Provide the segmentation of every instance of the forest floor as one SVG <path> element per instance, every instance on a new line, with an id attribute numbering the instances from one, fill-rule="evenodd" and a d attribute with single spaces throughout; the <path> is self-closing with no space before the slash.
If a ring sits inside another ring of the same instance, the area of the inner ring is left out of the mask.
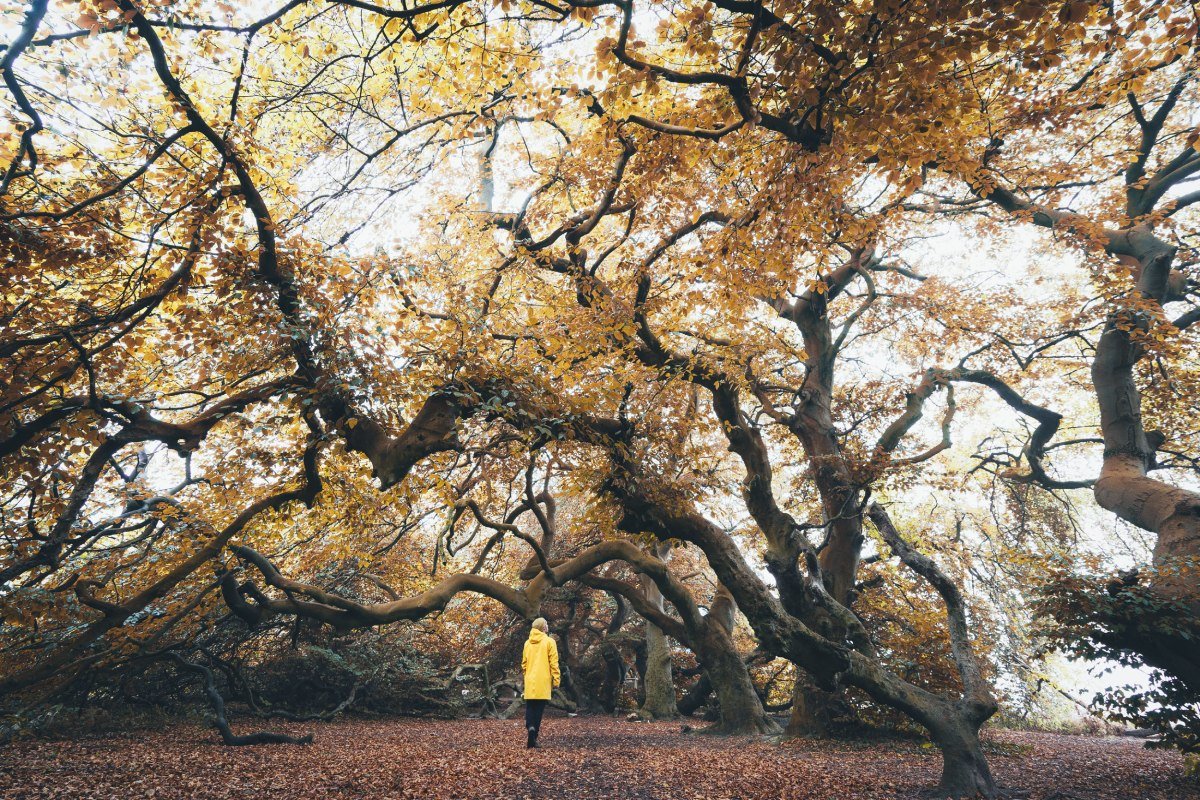
<path id="1" fill-rule="evenodd" d="M 678 723 L 636 723 L 604 717 L 547 717 L 538 750 L 525 750 L 521 721 L 346 720 L 330 723 L 269 725 L 269 730 L 316 734 L 313 745 L 221 746 L 213 730 L 182 723 L 157 730 L 57 741 L 22 741 L 0 748 L 0 798 L 118 798 L 122 800 L 145 798 L 243 798 L 257 800 L 440 798 L 651 800 L 786 798 L 853 800 L 864 798 L 912 798 L 936 782 L 941 762 L 936 750 L 908 740 L 850 741 L 795 741 L 783 744 L 683 734 Z M 1135 740 L 1006 731 L 988 733 L 989 759 L 1000 784 L 1025 791 L 1032 800 L 1200 800 L 1200 782 L 1182 776 L 1182 759 L 1173 752 L 1147 750 Z M 243 721 L 236 732 L 264 729 L 259 722 Z"/>

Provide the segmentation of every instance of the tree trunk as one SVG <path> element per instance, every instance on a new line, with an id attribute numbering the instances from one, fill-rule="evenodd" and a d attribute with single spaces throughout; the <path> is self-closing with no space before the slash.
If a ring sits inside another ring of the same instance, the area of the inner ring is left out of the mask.
<path id="1" fill-rule="evenodd" d="M 1097 345 L 1090 375 L 1100 410 L 1105 458 L 1093 491 L 1097 504 L 1157 537 L 1153 553 L 1154 575 L 1151 585 L 1160 598 L 1177 607 L 1169 626 L 1161 625 L 1147 637 L 1139 620 L 1109 633 L 1108 642 L 1138 651 L 1149 664 L 1175 675 L 1195 691 L 1200 691 L 1200 644 L 1195 637 L 1200 628 L 1200 601 L 1194 573 L 1189 567 L 1200 561 L 1200 493 L 1160 481 L 1148 475 L 1163 434 L 1144 429 L 1135 365 L 1145 356 L 1144 348 L 1131 332 L 1142 324 L 1138 316 L 1127 312 L 1113 312 Z M 1142 268 L 1137 287 L 1146 298 L 1161 302 L 1176 250 L 1153 239 L 1137 259 Z"/>
<path id="2" fill-rule="evenodd" d="M 721 582 L 721 590 L 705 620 L 705 633 L 698 652 L 706 666 L 717 662 L 718 652 L 703 652 L 720 641 L 717 631 L 723 632 L 733 649 L 728 633 L 732 626 L 732 589 L 765 650 L 793 661 L 819 682 L 836 679 L 865 691 L 877 702 L 896 708 L 924 726 L 944 753 L 944 779 L 937 791 L 944 796 L 975 796 L 994 797 L 998 794 L 978 739 L 978 730 L 997 708 L 972 649 L 961 592 L 930 558 L 912 549 L 901 537 L 882 508 L 872 507 L 872 520 L 894 553 L 938 592 L 944 601 L 952 651 L 965 691 L 955 702 L 908 682 L 886 669 L 873 652 L 864 652 L 827 639 L 789 615 L 757 572 L 747 562 L 742 550 L 723 529 L 693 511 L 671 516 L 662 529 L 701 548 Z M 635 508 L 662 513 L 660 505 L 644 502 Z M 708 671 L 714 678 L 725 677 L 716 666 Z M 747 691 L 758 705 L 758 699 L 747 679 Z M 707 624 L 724 618 L 726 626 Z M 772 720 L 761 714 L 766 723 L 777 730 Z"/>
<path id="3" fill-rule="evenodd" d="M 698 655 L 711 682 L 719 704 L 719 720 L 703 732 L 721 735 L 779 734 L 781 728 L 766 712 L 756 691 L 744 660 L 738 652 L 731 635 L 735 605 L 727 589 L 721 586 L 704 622 L 702 634 L 696 643 Z"/>
<path id="4" fill-rule="evenodd" d="M 572 647 L 571 629 L 578 615 L 579 596 L 577 592 L 568 598 L 568 615 L 554 626 L 559 648 L 562 693 L 573 701 L 577 707 L 585 706 L 586 702 L 577 683 L 575 676 L 580 662 Z M 519 629 L 524 636 L 524 627 Z"/>
<path id="5" fill-rule="evenodd" d="M 980 743 L 977 726 L 948 714 L 935 724 L 927 726 L 943 757 L 943 769 L 941 777 L 934 796 L 948 798 L 993 798 L 999 796 L 999 790 L 992 776 Z"/>
<path id="6" fill-rule="evenodd" d="M 597 695 L 598 702 L 606 712 L 612 713 L 616 711 L 621 690 L 624 684 L 628 669 L 616 645 L 609 641 L 601 643 L 601 656 L 605 666 L 602 682 Z"/>
<path id="7" fill-rule="evenodd" d="M 1171 485 L 1147 476 L 1163 438 L 1161 433 L 1145 431 L 1141 410 L 1142 397 L 1134 368 L 1147 352 L 1135 333 L 1145 330 L 1144 313 L 1121 310 L 1111 313 L 1096 348 L 1090 374 L 1100 411 L 1105 459 L 1093 493 L 1098 504 L 1131 523 L 1158 536 L 1153 555 L 1155 565 L 1170 570 L 1200 555 L 1200 493 Z M 1176 248 L 1155 236 L 1149 227 L 1130 229 L 1124 238 L 1138 267 L 1136 287 L 1144 298 L 1160 306 L 1168 299 Z M 1200 613 L 1194 579 L 1168 574 L 1157 577 L 1157 587 L 1164 595 L 1191 605 L 1192 613 Z"/>
<path id="8" fill-rule="evenodd" d="M 711 678 L 705 673 L 700 676 L 693 687 L 678 703 L 677 708 L 682 715 L 690 716 L 703 706 L 707 705 L 713 692 Z"/>
<path id="9" fill-rule="evenodd" d="M 792 705 L 790 718 L 785 732 L 788 737 L 824 737 L 829 735 L 831 710 L 836 700 L 836 695 L 820 689 L 808 678 L 807 674 L 797 668 L 796 682 L 792 694 Z"/>
<path id="10" fill-rule="evenodd" d="M 679 716 L 673 680 L 670 648 L 665 634 L 650 622 L 645 622 L 646 646 L 645 699 L 641 709 L 641 715 L 650 719 L 674 719 Z"/>
<path id="11" fill-rule="evenodd" d="M 647 620 L 645 624 L 645 663 L 644 680 L 645 698 L 639 714 L 644 718 L 665 720 L 679 718 L 672 671 L 672 661 L 668 639 L 661 629 Z M 640 581 L 643 592 L 651 603 L 661 611 L 664 606 L 663 596 L 652 579 L 642 574 Z M 669 545 L 659 544 L 656 555 L 664 561 L 669 557 Z"/>
<path id="12" fill-rule="evenodd" d="M 703 732 L 721 735 L 750 735 L 779 733 L 780 729 L 776 722 L 767 715 L 755 690 L 744 662 L 726 631 L 719 624 L 709 623 L 703 643 L 705 670 L 712 684 L 719 706 L 719 717 L 717 722 Z"/>

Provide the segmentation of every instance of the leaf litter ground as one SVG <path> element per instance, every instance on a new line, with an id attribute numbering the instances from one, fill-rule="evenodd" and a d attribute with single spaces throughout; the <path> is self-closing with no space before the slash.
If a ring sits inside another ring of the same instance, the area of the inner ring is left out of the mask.
<path id="1" fill-rule="evenodd" d="M 278 745 L 231 748 L 217 744 L 215 732 L 197 725 L 180 724 L 157 730 L 63 741 L 22 741 L 0 749 L 0 799 L 69 798 L 253 799 L 322 800 L 406 798 L 538 798 L 616 800 L 822 799 L 913 798 L 936 781 L 941 761 L 937 752 L 909 741 L 796 741 L 783 744 L 683 734 L 678 723 L 633 723 L 605 717 L 555 718 L 546 720 L 540 749 L 526 751 L 520 721 L 348 720 L 323 724 L 273 724 L 270 729 L 316 733 L 311 746 Z M 1135 740 L 995 730 L 987 738 L 993 770 L 1001 784 L 1027 791 L 1031 800 L 1200 800 L 1200 782 L 1184 777 L 1178 753 L 1148 750 Z M 260 727 L 244 721 L 238 732 Z"/>

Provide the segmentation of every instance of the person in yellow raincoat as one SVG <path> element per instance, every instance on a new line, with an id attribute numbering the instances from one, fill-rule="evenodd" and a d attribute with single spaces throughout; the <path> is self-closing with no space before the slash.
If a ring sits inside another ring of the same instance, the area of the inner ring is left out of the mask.
<path id="1" fill-rule="evenodd" d="M 529 637 L 523 646 L 522 667 L 524 676 L 525 724 L 528 735 L 527 748 L 537 747 L 537 740 L 544 711 L 554 688 L 558 687 L 561 679 L 557 646 L 553 638 L 548 635 L 547 621 L 540 617 L 533 622 Z"/>

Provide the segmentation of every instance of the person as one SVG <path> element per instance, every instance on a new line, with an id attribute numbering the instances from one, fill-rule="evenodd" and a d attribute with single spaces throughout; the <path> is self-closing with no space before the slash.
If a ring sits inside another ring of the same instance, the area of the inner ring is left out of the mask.
<path id="1" fill-rule="evenodd" d="M 523 646 L 522 667 L 524 675 L 525 723 L 528 736 L 527 747 L 535 749 L 544 711 L 554 688 L 558 687 L 561 679 L 557 646 L 554 640 L 547 634 L 548 624 L 544 618 L 539 617 L 533 622 L 529 637 Z"/>

